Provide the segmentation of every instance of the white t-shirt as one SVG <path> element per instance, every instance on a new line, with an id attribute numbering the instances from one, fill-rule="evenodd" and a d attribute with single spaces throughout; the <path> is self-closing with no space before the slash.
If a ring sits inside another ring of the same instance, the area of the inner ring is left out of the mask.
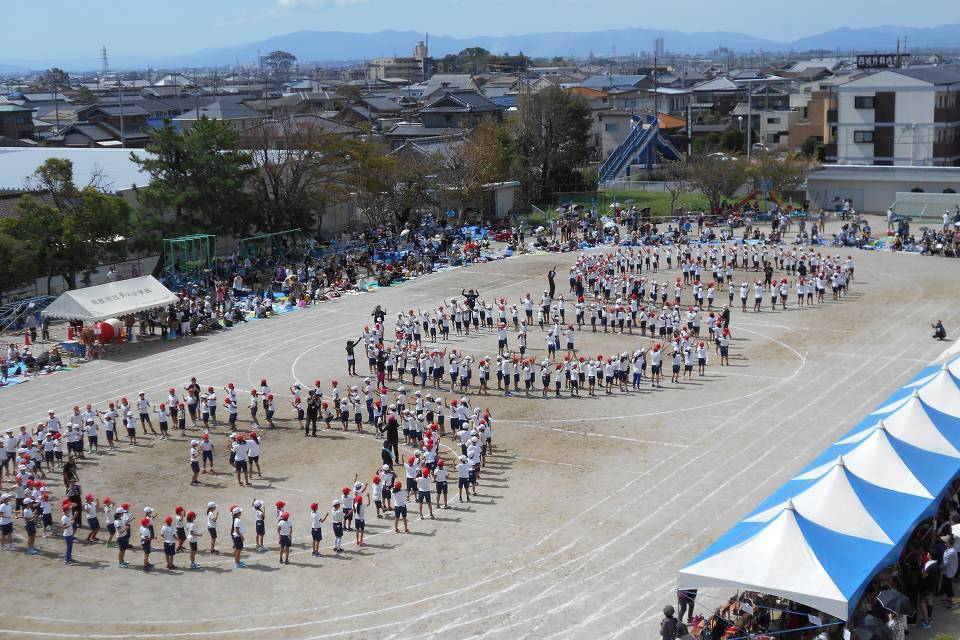
<path id="1" fill-rule="evenodd" d="M 67 515 L 63 515 L 61 519 L 61 523 L 63 528 L 63 536 L 65 537 L 72 536 L 74 532 L 73 525 L 73 521 L 71 517 Z"/>

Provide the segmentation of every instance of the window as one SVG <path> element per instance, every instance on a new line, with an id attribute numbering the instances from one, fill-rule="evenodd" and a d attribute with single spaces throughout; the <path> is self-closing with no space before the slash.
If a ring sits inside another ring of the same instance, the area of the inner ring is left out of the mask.
<path id="1" fill-rule="evenodd" d="M 605 132 L 610 133 L 614 133 L 619 132 L 620 128 L 619 123 L 605 123 Z"/>
<path id="2" fill-rule="evenodd" d="M 780 118 L 778 117 L 768 117 L 767 120 L 767 124 L 780 124 Z"/>
<path id="3" fill-rule="evenodd" d="M 854 131 L 854 143 L 874 143 L 874 132 L 871 130 L 862 130 L 860 131 Z"/>
<path id="4" fill-rule="evenodd" d="M 875 109 L 875 96 L 856 96 L 854 100 L 854 105 L 855 109 Z"/>

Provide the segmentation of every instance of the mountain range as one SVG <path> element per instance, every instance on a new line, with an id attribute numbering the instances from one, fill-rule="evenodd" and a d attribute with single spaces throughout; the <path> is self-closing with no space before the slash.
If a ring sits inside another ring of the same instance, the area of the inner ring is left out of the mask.
<path id="1" fill-rule="evenodd" d="M 828 50 L 882 52 L 895 50 L 898 38 L 906 37 L 911 47 L 956 49 L 960 44 L 960 24 L 926 28 L 886 26 L 857 29 L 844 27 L 791 41 L 720 31 L 684 33 L 674 30 L 635 28 L 587 32 L 558 32 L 502 36 L 451 37 L 430 35 L 429 40 L 430 55 L 439 57 L 471 47 L 481 47 L 495 53 L 522 53 L 534 57 L 572 56 L 585 57 L 592 53 L 598 56 L 623 55 L 652 50 L 654 38 L 663 38 L 667 52 L 690 54 L 703 54 L 721 47 L 741 53 L 763 51 L 771 53 L 793 51 Z M 383 31 L 375 33 L 353 33 L 337 31 L 299 31 L 268 38 L 258 42 L 200 50 L 183 54 L 159 56 L 119 56 L 111 58 L 111 67 L 122 69 L 157 67 L 175 68 L 199 66 L 223 66 L 256 61 L 258 52 L 266 53 L 278 49 L 292 52 L 303 65 L 356 61 L 392 55 L 409 56 L 414 46 L 425 35 L 413 31 Z M 100 59 L 92 56 L 88 59 L 58 60 L 0 60 L 0 73 L 13 73 L 58 66 L 74 71 L 99 69 Z"/>

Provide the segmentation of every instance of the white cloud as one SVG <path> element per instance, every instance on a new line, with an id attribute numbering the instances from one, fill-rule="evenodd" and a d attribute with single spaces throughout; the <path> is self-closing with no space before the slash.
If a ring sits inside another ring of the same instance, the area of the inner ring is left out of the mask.
<path id="1" fill-rule="evenodd" d="M 315 9 L 321 9 L 339 7 L 363 3 L 368 0 L 277 0 L 277 8 L 284 10 Z"/>

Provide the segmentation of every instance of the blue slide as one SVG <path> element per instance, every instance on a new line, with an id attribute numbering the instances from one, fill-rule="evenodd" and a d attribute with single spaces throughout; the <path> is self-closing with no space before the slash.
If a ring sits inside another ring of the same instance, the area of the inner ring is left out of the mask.
<path id="1" fill-rule="evenodd" d="M 637 165 L 651 166 L 658 163 L 658 154 L 670 160 L 678 160 L 682 157 L 678 150 L 659 132 L 658 119 L 652 114 L 641 116 L 633 115 L 634 126 L 625 140 L 600 167 L 598 177 L 600 184 L 630 175 L 631 167 Z"/>

